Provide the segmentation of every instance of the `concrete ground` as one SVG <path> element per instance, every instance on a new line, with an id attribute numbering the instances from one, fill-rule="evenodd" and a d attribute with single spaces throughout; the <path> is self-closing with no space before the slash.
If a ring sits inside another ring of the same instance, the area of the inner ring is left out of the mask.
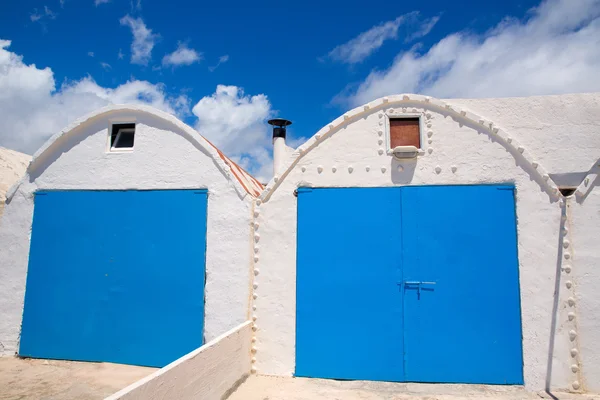
<path id="1" fill-rule="evenodd" d="M 44 400 L 87 400 L 102 399 L 116 392 L 134 382 L 154 372 L 154 368 L 141 367 L 117 364 L 30 359 L 22 359 L 14 357 L 0 357 L 0 399 L 5 400 L 29 399 Z"/>
<path id="2" fill-rule="evenodd" d="M 475 399 L 520 400 L 533 399 L 600 399 L 592 395 L 576 395 L 560 393 L 555 393 L 551 396 L 545 393 L 534 393 L 528 392 L 522 387 L 509 386 L 425 384 L 355 381 L 343 381 L 316 379 L 270 377 L 252 375 L 229 396 L 228 400 L 363 400 L 442 400 Z"/>

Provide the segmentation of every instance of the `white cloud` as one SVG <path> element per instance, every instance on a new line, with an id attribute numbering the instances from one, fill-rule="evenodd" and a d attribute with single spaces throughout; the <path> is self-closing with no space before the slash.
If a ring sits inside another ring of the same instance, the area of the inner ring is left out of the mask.
<path id="1" fill-rule="evenodd" d="M 57 15 L 57 14 L 50 9 L 49 10 L 48 6 L 44 6 L 44 7 L 43 11 L 38 11 L 37 7 L 31 15 L 30 13 L 30 18 L 32 22 L 40 22 L 40 24 L 42 20 L 46 18 L 52 19 L 56 19 Z"/>
<path id="2" fill-rule="evenodd" d="M 22 57 L 8 50 L 12 41 L 0 40 L 0 145 L 31 154 L 41 146 L 50 136 L 59 131 L 75 119 L 110 103 L 123 103 L 148 104 L 164 111 L 182 116 L 189 110 L 189 99 L 185 96 L 171 96 L 167 94 L 164 85 L 135 80 L 129 81 L 114 88 L 101 87 L 90 76 L 78 81 L 68 82 L 57 89 L 52 70 L 48 67 L 41 69 L 32 64 L 25 64 Z"/>
<path id="3" fill-rule="evenodd" d="M 406 24 L 415 24 L 418 20 L 418 12 L 413 12 L 400 16 L 393 20 L 382 23 L 373 27 L 347 42 L 336 47 L 328 53 L 328 57 L 332 60 L 349 64 L 353 64 L 361 62 L 382 46 L 385 41 L 391 39 L 396 39 L 398 36 L 398 30 L 401 25 Z M 438 21 L 439 16 L 419 23 L 415 33 L 409 36 L 406 40 L 412 40 L 426 35 Z"/>
<path id="4" fill-rule="evenodd" d="M 30 13 L 30 18 L 32 22 L 36 22 L 42 19 L 43 15 L 39 13 L 38 14 L 37 8 L 31 15 Z"/>
<path id="5" fill-rule="evenodd" d="M 148 29 L 141 18 L 134 18 L 129 15 L 125 15 L 120 21 L 121 25 L 130 27 L 133 35 L 133 41 L 131 47 L 131 63 L 143 65 L 147 65 L 151 57 L 151 53 L 157 39 L 158 39 L 159 35 L 153 34 L 151 29 Z"/>
<path id="6" fill-rule="evenodd" d="M 173 52 L 165 56 L 162 61 L 162 65 L 165 66 L 177 67 L 179 66 L 186 65 L 187 66 L 200 61 L 202 58 L 202 54 L 193 49 L 189 48 L 185 43 L 179 43 L 177 49 Z"/>
<path id="7" fill-rule="evenodd" d="M 99 5 L 108 3 L 112 0 L 95 0 L 95 6 L 99 6 Z"/>
<path id="8" fill-rule="evenodd" d="M 141 2 L 141 0 L 131 0 L 130 3 L 131 8 L 132 12 L 137 11 L 141 11 L 142 7 Z M 110 0 L 105 0 L 108 1 Z"/>
<path id="9" fill-rule="evenodd" d="M 45 15 L 51 19 L 55 19 L 57 15 L 57 14 L 53 12 L 46 6 L 44 6 L 44 11 Z"/>
<path id="10" fill-rule="evenodd" d="M 440 19 L 440 16 L 436 16 L 429 19 L 424 20 L 417 28 L 414 32 L 406 37 L 405 42 L 410 42 L 416 40 L 425 36 L 430 32 Z"/>
<path id="11" fill-rule="evenodd" d="M 94 57 L 95 55 L 95 53 L 90 51 L 86 54 L 90 57 Z"/>
<path id="12" fill-rule="evenodd" d="M 244 93 L 243 89 L 235 86 L 218 85 L 215 92 L 211 95 L 203 98 L 193 107 L 192 112 L 198 119 L 195 126 L 197 130 L 226 154 L 231 157 L 243 167 L 250 170 L 259 180 L 267 180 L 272 176 L 271 140 L 270 127 L 265 123 L 273 114 L 270 102 L 264 94 L 251 96 Z"/>
<path id="13" fill-rule="evenodd" d="M 460 32 L 446 36 L 424 53 L 420 53 L 418 48 L 398 54 L 390 68 L 383 70 L 373 70 L 366 79 L 350 94 L 339 95 L 336 99 L 358 105 L 388 94 L 407 92 L 421 93 L 443 98 L 462 97 L 493 97 L 553 94 L 596 91 L 600 90 L 600 10 L 600 0 L 546 0 L 530 11 L 525 21 L 507 17 L 495 27 L 484 34 L 477 35 Z"/>
<path id="14" fill-rule="evenodd" d="M 51 136 L 79 117 L 111 103 L 147 104 L 182 118 L 190 115 L 190 99 L 184 95 L 170 95 L 163 84 L 153 84 L 146 81 L 131 80 L 114 88 L 101 87 L 91 76 L 75 81 L 68 81 L 57 87 L 52 70 L 23 62 L 23 57 L 8 50 L 12 41 L 0 40 L 0 146 L 32 154 Z M 243 167 L 249 170 L 262 180 L 267 181 L 272 174 L 271 131 L 265 121 L 274 115 L 270 102 L 264 94 L 246 95 L 240 87 L 219 85 L 214 93 L 201 99 L 193 108 L 194 126 L 213 143 Z"/>
<path id="15" fill-rule="evenodd" d="M 208 67 L 209 71 L 212 72 L 217 69 L 220 65 L 226 63 L 229 59 L 229 55 L 224 55 L 220 57 L 219 58 L 218 63 L 214 66 L 212 66 Z"/>
<path id="16" fill-rule="evenodd" d="M 119 49 L 118 55 L 118 59 L 123 59 L 124 57 L 124 52 L 123 54 L 122 49 Z"/>
<path id="17" fill-rule="evenodd" d="M 105 62 L 102 62 L 100 63 L 104 70 L 108 71 L 108 70 L 112 69 L 112 66 L 109 64 Z"/>

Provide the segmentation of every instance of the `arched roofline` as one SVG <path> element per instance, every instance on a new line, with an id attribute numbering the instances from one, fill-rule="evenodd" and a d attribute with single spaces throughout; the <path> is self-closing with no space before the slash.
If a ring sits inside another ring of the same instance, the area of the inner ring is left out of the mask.
<path id="1" fill-rule="evenodd" d="M 369 113 L 391 106 L 400 106 L 404 107 L 419 106 L 435 112 L 447 115 L 464 124 L 486 132 L 504 145 L 515 158 L 517 154 L 530 168 L 530 173 L 535 175 L 542 189 L 547 190 L 551 196 L 558 200 L 564 199 L 558 187 L 544 167 L 540 165 L 533 153 L 520 144 L 517 139 L 491 121 L 459 106 L 454 106 L 449 102 L 428 96 L 407 93 L 379 98 L 361 106 L 355 108 L 345 113 L 322 128 L 314 135 L 294 151 L 290 160 L 282 169 L 284 172 L 273 177 L 269 182 L 260 196 L 259 201 L 268 201 L 273 193 L 281 184 L 302 158 L 313 150 L 321 142 L 334 134 L 347 125 Z"/>
<path id="2" fill-rule="evenodd" d="M 93 123 L 96 119 L 106 117 L 118 112 L 143 113 L 173 125 L 185 133 L 184 137 L 210 157 L 226 179 L 230 180 L 239 196 L 243 198 L 249 194 L 253 197 L 258 196 L 259 191 L 250 189 L 233 173 L 231 165 L 241 169 L 223 154 L 197 131 L 174 116 L 150 106 L 125 104 L 114 104 L 99 109 L 76 120 L 47 140 L 42 147 L 35 152 L 23 178 L 9 190 L 6 196 L 8 202 L 11 199 L 23 182 L 29 179 L 30 174 L 43 166 L 43 161 L 61 149 L 60 143 L 71 136 L 80 133 L 85 125 Z M 246 179 L 256 180 L 251 177 Z"/>

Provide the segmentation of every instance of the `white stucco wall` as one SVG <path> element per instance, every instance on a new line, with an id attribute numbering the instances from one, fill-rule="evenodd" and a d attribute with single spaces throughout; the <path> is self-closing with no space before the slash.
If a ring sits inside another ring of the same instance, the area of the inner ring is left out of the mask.
<path id="1" fill-rule="evenodd" d="M 0 218 L 2 214 L 7 191 L 17 182 L 22 178 L 31 159 L 31 156 L 12 150 L 0 147 Z"/>
<path id="2" fill-rule="evenodd" d="M 570 354 L 574 342 L 569 334 L 575 328 L 568 316 L 567 302 L 573 295 L 573 289 L 560 284 L 564 261 L 563 244 L 566 232 L 562 227 L 567 219 L 561 218 L 565 203 L 540 159 L 547 160 L 555 173 L 583 167 L 569 158 L 561 165 L 560 150 L 563 144 L 564 129 L 552 129 L 550 134 L 536 142 L 525 134 L 545 129 L 556 121 L 556 114 L 559 109 L 566 121 L 576 121 L 580 107 L 562 108 L 563 98 L 534 99 L 520 121 L 528 127 L 523 129 L 501 110 L 519 109 L 510 105 L 510 99 L 500 101 L 500 111 L 492 113 L 494 100 L 486 100 L 487 114 L 477 115 L 477 101 L 460 101 L 466 108 L 422 96 L 406 95 L 380 99 L 348 112 L 321 130 L 287 159 L 288 170 L 270 182 L 255 213 L 255 292 L 253 305 L 256 335 L 256 370 L 262 374 L 291 376 L 295 367 L 296 228 L 296 199 L 292 192 L 299 186 L 374 187 L 378 186 L 501 183 L 514 183 L 516 187 L 519 261 L 521 296 L 525 386 L 532 390 L 551 388 L 579 388 L 580 370 L 571 368 L 574 361 Z M 420 113 L 425 120 L 422 142 L 423 153 L 416 160 L 396 161 L 385 152 L 384 114 Z M 586 157 L 600 154 L 600 144 L 594 139 L 600 128 L 600 116 L 586 117 L 585 123 L 575 124 L 569 131 L 579 140 L 587 141 Z M 526 119 L 529 108 L 536 108 L 534 117 Z M 502 115 L 502 125 L 491 117 Z M 527 100 L 518 99 L 518 103 L 528 105 Z M 593 95 L 593 101 L 598 102 L 600 95 Z M 370 204 L 361 204 L 356 207 L 378 206 Z M 544 113 L 543 106 L 553 104 Z M 588 104 L 575 98 L 574 103 Z M 598 238 L 598 227 L 593 230 Z M 533 105 L 541 102 L 541 108 Z"/>
<path id="3" fill-rule="evenodd" d="M 571 226 L 571 241 L 569 245 L 572 255 L 572 261 L 570 265 L 573 271 L 568 280 L 562 284 L 566 285 L 570 280 L 575 288 L 575 304 L 573 308 L 573 320 L 577 327 L 581 364 L 583 387 L 590 391 L 600 393 L 600 297 L 599 293 L 600 277 L 600 235 L 598 231 L 600 223 L 600 178 L 600 164 L 597 160 L 595 164 L 590 170 L 586 181 L 582 183 L 581 189 L 585 190 L 585 195 L 579 191 L 569 199 Z"/>
<path id="4" fill-rule="evenodd" d="M 487 118 L 508 132 L 514 132 L 523 146 L 535 152 L 537 160 L 551 173 L 580 172 L 588 171 L 594 162 L 599 157 L 600 137 L 598 126 L 600 119 L 600 96 L 597 92 L 586 94 L 570 94 L 562 95 L 488 99 L 455 99 L 447 101 L 458 107 L 463 107 Z"/>
<path id="5" fill-rule="evenodd" d="M 167 399 L 190 400 L 198 399 L 209 400 L 218 400 L 226 398 L 229 393 L 250 374 L 251 356 L 250 348 L 251 330 L 251 323 L 249 321 L 233 329 L 198 349 L 193 351 L 143 379 L 106 398 L 106 400 L 162 400 Z"/>
<path id="6" fill-rule="evenodd" d="M 58 134 L 35 155 L 27 175 L 18 187 L 9 194 L 10 199 L 5 208 L 0 230 L 0 350 L 3 355 L 17 352 L 22 315 L 33 207 L 33 193 L 38 190 L 65 190 L 181 189 L 208 188 L 208 198 L 205 307 L 205 340 L 209 341 L 248 319 L 250 289 L 251 247 L 250 229 L 252 200 L 235 180 L 227 176 L 227 167 L 200 135 L 173 117 L 145 107 L 112 106 L 80 121 Z M 136 120 L 135 146 L 130 153 L 107 153 L 107 147 L 110 121 L 130 122 Z"/>

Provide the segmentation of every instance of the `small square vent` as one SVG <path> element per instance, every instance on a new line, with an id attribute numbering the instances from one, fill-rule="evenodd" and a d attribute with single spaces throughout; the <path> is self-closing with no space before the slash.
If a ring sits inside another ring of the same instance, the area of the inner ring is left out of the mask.
<path id="1" fill-rule="evenodd" d="M 128 151 L 132 150 L 134 146 L 135 132 L 135 123 L 129 123 L 125 124 L 114 124 L 112 125 L 110 141 L 110 150 L 114 152 L 124 151 Z"/>

